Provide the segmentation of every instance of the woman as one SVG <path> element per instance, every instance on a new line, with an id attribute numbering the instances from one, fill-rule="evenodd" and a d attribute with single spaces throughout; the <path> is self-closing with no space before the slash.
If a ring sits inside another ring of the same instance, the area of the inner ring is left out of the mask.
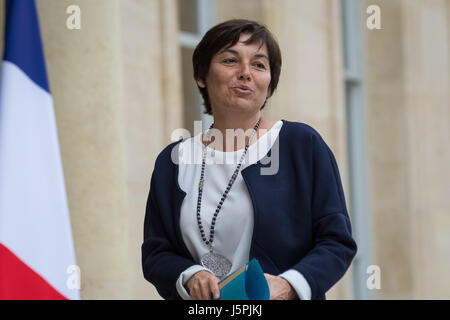
<path id="1" fill-rule="evenodd" d="M 193 57 L 194 76 L 205 103 L 205 113 L 213 115 L 214 121 L 209 130 L 189 139 L 182 139 L 167 146 L 157 158 L 152 176 L 144 224 L 144 241 L 142 247 L 142 260 L 144 277 L 153 284 L 164 299 L 216 299 L 220 296 L 218 281 L 255 257 L 261 265 L 269 285 L 271 299 L 325 299 L 325 293 L 344 275 L 357 251 L 357 246 L 351 235 L 351 227 L 337 165 L 333 154 L 319 134 L 306 124 L 284 120 L 276 121 L 260 116 L 266 101 L 276 89 L 281 69 L 281 54 L 277 43 L 267 29 L 256 22 L 244 20 L 230 20 L 216 26 L 207 32 L 195 50 Z M 193 163 L 185 160 L 193 158 L 198 160 Z"/>

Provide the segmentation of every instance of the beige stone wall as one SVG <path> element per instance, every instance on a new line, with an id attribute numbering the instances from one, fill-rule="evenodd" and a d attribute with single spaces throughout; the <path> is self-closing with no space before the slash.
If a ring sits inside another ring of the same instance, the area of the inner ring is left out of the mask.
<path id="1" fill-rule="evenodd" d="M 401 22 L 404 32 L 403 43 L 405 49 L 404 90 L 405 95 L 407 139 L 408 173 L 408 191 L 411 197 L 410 201 L 412 237 L 412 248 L 417 248 L 413 252 L 414 298 L 450 298 L 450 277 L 446 274 L 450 260 L 450 239 L 449 235 L 450 217 L 449 185 L 450 177 L 450 112 L 449 73 L 450 53 L 448 40 L 449 22 L 446 13 L 447 0 L 421 1 L 403 1 L 402 6 L 405 19 Z"/>
<path id="2" fill-rule="evenodd" d="M 408 215 L 408 197 L 405 190 L 407 176 L 405 158 L 405 128 L 403 120 L 405 111 L 402 91 L 403 81 L 402 51 L 401 44 L 402 31 L 399 24 L 401 17 L 399 1 L 390 2 L 373 2 L 380 5 L 382 12 L 382 30 L 370 31 L 365 31 L 366 45 L 365 50 L 366 58 L 364 66 L 366 75 L 365 82 L 366 101 L 368 125 L 368 148 L 370 163 L 370 189 L 371 209 L 373 224 L 373 263 L 381 267 L 382 275 L 382 291 L 376 291 L 377 297 L 384 298 L 383 294 L 390 292 L 394 296 L 409 298 L 408 294 L 412 291 L 412 284 L 410 240 L 411 236 Z"/>
<path id="3" fill-rule="evenodd" d="M 448 194 L 450 177 L 449 132 L 450 125 L 449 100 L 449 45 L 448 36 L 450 21 L 447 13 L 449 1 L 364 1 L 368 4 L 378 4 L 382 13 L 382 30 L 366 31 L 366 91 L 369 125 L 369 139 L 371 194 L 373 228 L 374 262 L 382 268 L 382 290 L 376 291 L 376 298 L 386 299 L 395 298 L 450 298 L 449 284 L 450 278 L 446 273 L 450 255 L 449 227 L 450 207 Z"/>
<path id="4" fill-rule="evenodd" d="M 127 213 L 123 105 L 120 42 L 120 29 L 118 3 L 114 0 L 98 0 L 94 2 L 87 0 L 60 0 L 56 1 L 38 0 L 37 3 L 51 91 L 53 97 L 72 226 L 77 262 L 81 269 L 81 298 L 86 299 L 114 299 L 128 296 L 130 287 L 127 224 Z M 81 30 L 67 30 L 66 25 L 66 8 L 72 4 L 80 5 L 82 12 Z"/>
<path id="5" fill-rule="evenodd" d="M 164 0 L 140 1 L 120 1 L 122 43 L 124 78 L 124 115 L 126 126 L 126 135 L 127 179 L 126 183 L 128 203 L 128 209 L 127 216 L 129 224 L 128 236 L 131 267 L 130 271 L 131 283 L 131 299 L 161 299 L 152 285 L 143 278 L 141 263 L 141 246 L 143 238 L 143 224 L 147 197 L 154 164 L 157 155 L 170 141 L 171 132 L 175 129 L 183 126 L 181 103 L 180 61 L 177 38 L 177 22 L 175 0 Z"/>

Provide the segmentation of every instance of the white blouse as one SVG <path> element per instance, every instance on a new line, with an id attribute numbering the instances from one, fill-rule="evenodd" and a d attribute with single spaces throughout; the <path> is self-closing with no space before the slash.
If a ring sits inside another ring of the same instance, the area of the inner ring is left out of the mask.
<path id="1" fill-rule="evenodd" d="M 280 119 L 255 142 L 250 145 L 241 166 L 239 173 L 224 202 L 216 219 L 213 244 L 213 251 L 226 257 L 232 264 L 230 274 L 248 262 L 254 222 L 252 202 L 248 190 L 241 174 L 241 170 L 263 158 L 268 152 L 277 138 L 283 123 Z M 208 252 L 208 247 L 204 244 L 198 227 L 197 218 L 198 183 L 200 179 L 203 148 L 201 140 L 201 133 L 184 141 L 179 144 L 179 172 L 178 179 L 181 189 L 187 193 L 181 205 L 180 224 L 183 239 L 191 255 L 198 264 L 187 269 L 180 276 L 176 284 L 177 291 L 183 299 L 191 299 L 184 286 L 191 276 L 201 270 L 209 270 L 200 265 L 200 258 Z M 218 151 L 206 146 L 206 153 L 203 191 L 200 214 L 205 236 L 209 240 L 211 220 L 232 175 L 245 149 L 229 152 Z M 298 271 L 291 269 L 279 275 L 286 279 L 293 286 L 301 300 L 310 299 L 311 295 L 310 287 L 304 277 Z"/>

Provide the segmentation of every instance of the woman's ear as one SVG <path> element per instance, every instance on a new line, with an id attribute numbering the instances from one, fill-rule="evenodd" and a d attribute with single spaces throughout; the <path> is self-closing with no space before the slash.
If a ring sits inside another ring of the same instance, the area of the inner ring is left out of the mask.
<path id="1" fill-rule="evenodd" d="M 201 79 L 197 79 L 196 81 L 198 86 L 201 88 L 205 88 L 206 86 L 205 82 Z"/>
<path id="2" fill-rule="evenodd" d="M 266 100 L 270 98 L 271 96 L 271 89 L 269 86 L 267 93 Z"/>

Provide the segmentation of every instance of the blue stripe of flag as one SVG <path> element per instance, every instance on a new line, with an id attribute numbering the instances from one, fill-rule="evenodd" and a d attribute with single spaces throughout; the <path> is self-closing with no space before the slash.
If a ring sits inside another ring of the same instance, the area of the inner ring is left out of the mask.
<path id="1" fill-rule="evenodd" d="M 6 7 L 5 46 L 4 56 L 4 60 L 14 63 L 17 66 L 24 72 L 36 83 L 46 91 L 50 92 L 47 78 L 46 67 L 40 32 L 39 22 L 36 7 L 35 0 L 6 0 Z"/>

